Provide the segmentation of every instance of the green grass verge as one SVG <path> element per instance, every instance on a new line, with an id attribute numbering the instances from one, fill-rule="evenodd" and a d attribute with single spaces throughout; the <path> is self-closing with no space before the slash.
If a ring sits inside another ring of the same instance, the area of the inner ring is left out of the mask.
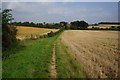
<path id="1" fill-rule="evenodd" d="M 51 64 L 52 52 L 53 45 L 55 40 L 60 34 L 60 33 L 58 34 L 53 37 L 41 39 L 33 40 L 26 40 L 21 42 L 21 43 L 24 47 L 21 49 L 22 48 L 18 48 L 22 50 L 15 49 L 11 49 L 9 52 L 9 50 L 3 53 L 4 54 L 8 54 L 14 52 L 14 54 L 12 54 L 8 57 L 5 59 L 3 59 L 3 61 L 2 68 L 3 66 L 2 73 L 2 77 L 5 78 L 48 78 L 49 76 L 50 69 L 49 65 Z"/>
<path id="2" fill-rule="evenodd" d="M 56 46 L 56 57 L 57 63 L 56 61 L 57 69 L 57 74 L 58 78 L 86 78 L 87 77 L 84 71 L 83 72 L 83 68 L 75 58 L 75 57 L 66 46 L 62 43 L 60 39 L 57 39 Z"/>

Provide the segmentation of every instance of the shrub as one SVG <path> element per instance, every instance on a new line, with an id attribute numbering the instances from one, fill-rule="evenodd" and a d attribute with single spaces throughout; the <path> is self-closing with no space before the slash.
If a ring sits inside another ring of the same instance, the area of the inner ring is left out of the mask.
<path id="1" fill-rule="evenodd" d="M 50 37 L 54 36 L 54 34 L 52 30 L 49 34 L 48 32 L 48 36 Z"/>
<path id="2" fill-rule="evenodd" d="M 2 51 L 4 51 L 13 47 L 18 44 L 16 43 L 18 42 L 16 38 L 17 30 L 15 26 L 9 24 L 10 21 L 13 20 L 12 16 L 11 12 L 10 14 L 11 9 L 5 9 L 4 11 L 3 9 L 2 16 Z"/>

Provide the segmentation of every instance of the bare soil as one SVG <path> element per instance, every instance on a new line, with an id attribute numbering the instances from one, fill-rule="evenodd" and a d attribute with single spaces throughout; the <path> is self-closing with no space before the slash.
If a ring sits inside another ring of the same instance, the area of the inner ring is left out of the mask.
<path id="1" fill-rule="evenodd" d="M 73 53 L 76 57 L 76 58 L 84 67 L 84 69 L 89 78 L 117 78 L 118 76 L 118 31 L 99 31 L 83 30 L 67 30 L 60 36 L 62 40 L 68 48 L 70 48 Z"/>
<path id="2" fill-rule="evenodd" d="M 56 49 L 55 48 L 56 44 L 54 44 L 53 51 L 52 60 L 51 64 L 50 68 L 51 66 L 50 78 L 57 78 L 56 63 L 56 50 L 55 52 Z"/>

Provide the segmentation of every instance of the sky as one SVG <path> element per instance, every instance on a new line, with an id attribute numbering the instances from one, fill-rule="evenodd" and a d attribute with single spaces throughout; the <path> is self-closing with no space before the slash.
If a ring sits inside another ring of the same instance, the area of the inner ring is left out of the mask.
<path id="1" fill-rule="evenodd" d="M 118 2 L 120 0 L 2 0 L 2 2 Z"/>
<path id="2" fill-rule="evenodd" d="M 15 0 L 14 1 L 16 2 L 8 2 L 6 1 L 6 2 L 2 2 L 2 9 L 9 8 L 7 9 L 12 9 L 12 14 L 14 18 L 14 21 L 18 21 L 16 22 L 22 21 L 20 22 L 26 21 L 38 23 L 46 22 L 47 23 L 58 23 L 62 21 L 70 22 L 78 20 L 80 21 L 83 20 L 91 24 L 102 22 L 117 22 L 118 20 L 118 2 L 18 2 Z"/>

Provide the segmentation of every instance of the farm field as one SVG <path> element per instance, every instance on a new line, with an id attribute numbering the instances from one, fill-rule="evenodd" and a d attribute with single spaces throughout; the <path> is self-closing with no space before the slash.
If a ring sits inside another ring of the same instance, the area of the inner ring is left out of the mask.
<path id="1" fill-rule="evenodd" d="M 96 28 L 111 28 L 111 26 L 120 26 L 120 25 L 101 25 L 97 26 L 94 26 L 95 29 Z M 93 26 L 89 26 L 88 28 L 92 28 Z"/>
<path id="2" fill-rule="evenodd" d="M 41 28 L 29 27 L 21 26 L 17 26 L 17 30 L 18 30 L 17 34 L 17 38 L 21 40 L 28 38 L 31 38 L 31 36 L 38 37 L 42 35 L 44 35 L 52 31 L 55 32 L 59 30 L 60 29 L 53 29 Z"/>
<path id="3" fill-rule="evenodd" d="M 95 26 L 93 27 L 96 28 L 111 28 L 111 26 Z M 88 28 L 92 28 L 93 26 L 89 26 Z"/>
<path id="4" fill-rule="evenodd" d="M 32 39 L 24 40 L 20 42 L 20 45 L 15 48 L 12 49 L 5 52 L 3 53 L 6 55 L 6 59 L 3 59 L 2 66 L 3 66 L 2 73 L 3 73 L 2 76 L 4 78 L 52 78 L 50 75 L 55 73 L 51 72 L 52 71 L 51 66 L 52 65 L 56 66 L 56 70 L 57 74 L 56 73 L 57 78 L 86 78 L 86 75 L 84 71 L 82 66 L 76 60 L 75 56 L 73 56 L 66 46 L 62 43 L 60 38 L 57 38 L 60 36 L 61 32 L 56 35 L 52 37 L 46 38 L 36 39 Z M 56 65 L 52 63 L 52 57 L 54 45 L 55 43 L 55 49 Z"/>
<path id="5" fill-rule="evenodd" d="M 81 63 L 83 67 L 84 65 L 84 69 L 89 78 L 115 78 L 119 75 L 117 75 L 118 71 L 118 31 L 99 31 L 83 30 L 66 30 L 60 37 L 63 43 L 71 50 L 73 54 L 79 62 L 80 63 Z"/>

